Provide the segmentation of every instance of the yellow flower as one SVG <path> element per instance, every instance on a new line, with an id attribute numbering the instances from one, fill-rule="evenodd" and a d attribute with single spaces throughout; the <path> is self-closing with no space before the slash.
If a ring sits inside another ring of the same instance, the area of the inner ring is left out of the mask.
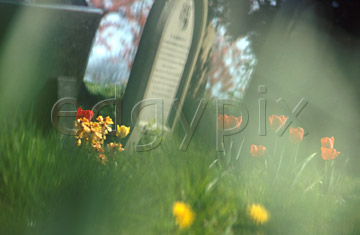
<path id="1" fill-rule="evenodd" d="M 100 131 L 102 130 L 94 132 L 94 134 L 97 138 L 101 139 L 102 137 L 102 133 Z"/>
<path id="2" fill-rule="evenodd" d="M 79 122 L 87 123 L 91 122 L 86 118 L 84 117 L 80 119 L 77 119 L 81 121 Z"/>
<path id="3" fill-rule="evenodd" d="M 175 202 L 173 206 L 173 214 L 176 218 L 176 223 L 179 227 L 181 229 L 190 227 L 193 222 L 195 218 L 195 215 L 190 206 L 182 202 Z"/>
<path id="4" fill-rule="evenodd" d="M 130 127 L 125 127 L 127 126 L 121 125 L 122 126 L 117 125 L 117 131 L 116 136 L 120 136 L 120 138 L 123 138 L 127 136 L 130 132 Z"/>
<path id="5" fill-rule="evenodd" d="M 106 164 L 107 160 L 106 155 L 104 154 L 100 154 L 98 157 L 103 164 Z"/>
<path id="6" fill-rule="evenodd" d="M 112 132 L 112 128 L 106 125 L 105 126 L 105 131 L 106 135 L 108 132 Z"/>
<path id="7" fill-rule="evenodd" d="M 253 204 L 250 206 L 248 206 L 248 211 L 249 215 L 253 221 L 255 221 L 256 224 L 262 224 L 266 223 L 269 219 L 270 216 L 268 212 L 262 205 L 258 204 Z"/>
<path id="8" fill-rule="evenodd" d="M 107 147 L 111 149 L 114 149 L 112 148 L 116 147 L 116 143 L 115 145 L 113 142 L 109 142 L 111 143 L 107 144 Z"/>
<path id="9" fill-rule="evenodd" d="M 114 124 L 113 120 L 108 116 L 104 119 L 101 115 L 96 118 L 97 122 L 92 122 L 85 118 L 78 118 L 75 123 L 76 130 L 75 131 L 75 137 L 77 140 L 77 145 L 86 144 L 86 145 L 91 144 L 92 148 L 98 152 L 104 153 L 104 143 L 106 139 L 107 134 L 112 131 L 111 124 Z M 121 126 L 121 129 L 118 125 L 119 131 L 118 135 L 124 137 L 129 134 L 130 129 L 129 127 Z M 119 152 L 124 150 L 121 143 L 115 144 L 117 143 L 109 143 L 108 148 L 112 149 L 116 148 Z M 98 155 L 100 160 L 104 163 L 107 161 L 106 156 L 103 154 Z"/>
<path id="10" fill-rule="evenodd" d="M 92 124 L 91 127 L 91 131 L 94 132 L 100 132 L 101 131 L 101 127 L 100 127 L 99 123 L 95 122 L 90 123 Z"/>
<path id="11" fill-rule="evenodd" d="M 84 132 L 89 133 L 91 130 L 88 125 L 88 123 L 82 123 L 81 126 L 84 131 Z"/>
<path id="12" fill-rule="evenodd" d="M 119 153 L 120 152 L 124 151 L 124 149 L 121 143 L 120 145 L 119 143 L 118 148 Z"/>
<path id="13" fill-rule="evenodd" d="M 108 116 L 107 116 L 105 120 L 105 123 L 109 125 L 110 124 L 114 124 L 113 120 Z"/>
<path id="14" fill-rule="evenodd" d="M 119 152 L 124 151 L 124 149 L 121 143 L 115 143 L 111 142 L 106 146 L 111 150 L 115 150 L 113 149 L 117 148 Z"/>

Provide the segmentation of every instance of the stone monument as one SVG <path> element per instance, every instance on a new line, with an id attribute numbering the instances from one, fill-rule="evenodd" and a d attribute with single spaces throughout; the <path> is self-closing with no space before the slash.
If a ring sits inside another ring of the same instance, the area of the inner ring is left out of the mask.
<path id="1" fill-rule="evenodd" d="M 136 146 L 142 134 L 142 130 L 156 118 L 157 128 L 172 129 L 176 123 L 177 116 L 176 111 L 173 107 L 174 100 L 177 100 L 179 109 L 182 109 L 187 95 L 195 67 L 206 32 L 207 21 L 208 0 L 170 0 L 168 1 L 155 1 L 148 18 L 142 36 L 126 90 L 122 102 L 121 122 L 126 125 L 132 127 L 132 133 L 129 138 L 127 146 Z"/>

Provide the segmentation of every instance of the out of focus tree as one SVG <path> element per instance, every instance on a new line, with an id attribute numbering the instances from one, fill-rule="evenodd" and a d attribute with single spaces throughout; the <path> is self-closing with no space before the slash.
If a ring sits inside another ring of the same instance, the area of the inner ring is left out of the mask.
<path id="1" fill-rule="evenodd" d="M 329 35 L 339 43 L 339 48 L 337 58 L 339 62 L 343 64 L 344 72 L 349 74 L 349 79 L 353 76 L 354 70 L 359 71 L 359 66 L 355 67 L 348 63 L 343 63 L 351 57 L 355 60 L 360 59 L 353 53 L 353 49 L 360 47 L 360 2 L 349 0 L 235 0 L 210 0 L 210 4 L 211 14 L 214 20 L 214 24 L 217 28 L 219 33 L 214 46 L 213 68 L 209 79 L 211 87 L 216 87 L 216 90 L 228 91 L 240 89 L 234 85 L 241 85 L 240 90 L 248 83 L 248 76 L 253 73 L 254 66 L 254 62 L 260 63 L 268 59 L 261 56 L 261 49 L 269 45 L 268 36 L 274 25 L 288 36 L 282 40 L 290 40 L 294 33 L 294 30 L 299 19 L 303 14 L 311 9 L 317 17 L 313 23 L 319 24 L 319 30 Z M 244 37 L 251 43 L 250 54 L 255 60 L 242 60 L 239 64 L 235 59 L 242 56 L 243 51 L 237 51 L 234 45 Z M 233 69 L 244 70 L 248 71 L 240 75 L 240 79 L 230 75 Z M 219 58 L 229 57 L 229 53 L 233 56 L 233 60 L 227 59 L 225 61 Z M 359 80 L 352 79 L 351 82 L 356 82 L 358 87 L 360 84 Z"/>
<path id="2" fill-rule="evenodd" d="M 264 0 L 260 1 L 254 0 L 209 0 L 210 15 L 214 26 L 216 28 L 217 34 L 213 50 L 207 88 L 209 96 L 226 97 L 233 97 L 242 98 L 250 82 L 257 61 L 254 53 L 253 42 L 261 30 L 261 26 L 267 22 L 272 12 L 277 8 L 278 4 L 277 0 Z M 263 14 L 265 8 L 267 13 Z"/>
<path id="3" fill-rule="evenodd" d="M 254 49 L 256 54 L 259 45 L 263 43 L 260 39 L 271 29 L 271 25 L 274 19 L 281 11 L 288 16 L 287 21 L 283 23 L 288 26 L 287 28 L 290 32 L 299 15 L 311 7 L 315 8 L 316 13 L 323 22 L 329 32 L 336 32 L 340 29 L 348 34 L 333 35 L 343 42 L 354 39 L 360 35 L 360 2 L 351 0 L 262 0 L 211 0 L 212 13 L 217 20 L 217 24 L 225 25 L 229 36 L 234 40 L 242 36 L 250 34 Z"/>
<path id="4" fill-rule="evenodd" d="M 106 13 L 99 27 L 96 37 L 94 47 L 91 54 L 87 71 L 86 80 L 100 82 L 126 82 L 128 78 L 136 52 L 147 17 L 153 3 L 153 0 L 115 0 L 111 1 L 103 0 L 89 0 L 89 6 L 104 9 Z"/>
<path id="5" fill-rule="evenodd" d="M 97 34 L 94 47 L 90 58 L 86 80 L 100 82 L 126 82 L 129 76 L 138 45 L 141 37 L 141 33 L 154 0 L 89 0 L 89 6 L 104 9 L 107 13 L 102 21 Z M 226 23 L 225 11 L 227 3 L 223 1 L 211 0 L 209 3 L 209 23 L 215 27 L 216 33 L 213 50 L 206 69 L 210 71 L 207 86 L 208 95 L 215 96 L 225 96 L 234 95 L 241 97 L 248 84 L 256 61 L 251 49 L 248 34 L 245 33 L 232 41 L 227 32 L 228 26 Z M 246 14 L 252 9 L 249 8 Z"/>
<path id="6" fill-rule="evenodd" d="M 240 37 L 235 40 L 231 40 L 228 36 L 220 31 L 225 31 L 220 29 L 217 33 L 213 48 L 210 70 L 208 76 L 208 81 L 207 86 L 208 96 L 233 97 L 242 98 L 250 81 L 252 73 L 256 64 L 256 59 L 252 51 L 250 42 L 248 36 Z"/>

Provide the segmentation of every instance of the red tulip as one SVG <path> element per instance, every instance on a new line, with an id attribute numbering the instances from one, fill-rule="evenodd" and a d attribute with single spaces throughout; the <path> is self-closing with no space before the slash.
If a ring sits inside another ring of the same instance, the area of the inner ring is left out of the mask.
<path id="1" fill-rule="evenodd" d="M 259 146 L 252 144 L 250 147 L 250 154 L 254 157 L 259 157 L 263 156 L 266 149 L 266 147 L 262 145 L 257 145 Z"/>
<path id="2" fill-rule="evenodd" d="M 324 160 L 332 160 L 336 158 L 340 153 L 339 151 L 338 153 L 334 147 L 334 137 L 323 137 L 325 138 L 321 138 L 321 150 L 322 154 L 321 155 Z"/>
<path id="3" fill-rule="evenodd" d="M 218 118 L 218 126 L 219 128 L 222 121 L 224 124 L 224 129 L 228 129 L 236 127 L 240 127 L 240 126 L 242 122 L 242 116 L 236 117 L 231 115 L 229 116 L 225 114 L 223 117 L 223 115 L 219 115 Z"/>
<path id="4" fill-rule="evenodd" d="M 336 149 L 332 148 L 329 148 L 321 147 L 321 153 L 322 151 L 321 155 L 324 160 L 332 160 L 336 158 L 340 153 L 341 152 L 337 152 Z"/>
<path id="5" fill-rule="evenodd" d="M 330 137 L 323 137 L 325 138 L 321 138 L 321 143 L 322 147 L 326 148 L 330 148 L 330 149 L 334 147 L 334 137 L 328 138 Z"/>
<path id="6" fill-rule="evenodd" d="M 283 115 L 279 116 L 275 115 L 273 115 L 269 117 L 270 127 L 275 131 L 285 123 L 287 118 Z"/>
<path id="7" fill-rule="evenodd" d="M 79 107 L 76 115 L 76 119 L 79 119 L 84 117 L 85 118 L 90 121 L 92 119 L 93 115 L 93 111 L 89 110 L 83 110 L 83 109 Z"/>
<path id="8" fill-rule="evenodd" d="M 301 142 L 303 138 L 304 133 L 304 129 L 300 127 L 296 128 L 294 128 L 290 127 L 290 139 L 294 142 Z"/>

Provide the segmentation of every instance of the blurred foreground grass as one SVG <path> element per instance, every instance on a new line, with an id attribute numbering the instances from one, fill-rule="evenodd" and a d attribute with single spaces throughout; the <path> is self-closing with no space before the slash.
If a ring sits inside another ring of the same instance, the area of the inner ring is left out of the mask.
<path id="1" fill-rule="evenodd" d="M 85 147 L 77 147 L 73 136 L 62 136 L 53 130 L 45 134 L 41 132 L 31 119 L 22 117 L 16 122 L 2 119 L 3 126 L 0 135 L 0 234 L 198 234 L 358 234 L 360 230 L 360 181 L 356 178 L 351 178 L 341 171 L 343 158 L 335 159 L 334 174 L 330 171 L 325 174 L 324 170 L 325 164 L 330 170 L 334 163 L 322 161 L 319 151 L 311 156 L 299 157 L 298 164 L 291 165 L 296 147 L 284 139 L 280 140 L 276 150 L 268 148 L 268 153 L 260 158 L 252 158 L 249 153 L 249 145 L 243 137 L 225 140 L 225 152 L 216 152 L 215 146 L 205 140 L 203 129 L 209 129 L 208 125 L 201 126 L 186 152 L 179 151 L 182 135 L 176 136 L 165 135 L 162 144 L 152 151 L 135 153 L 123 152 L 107 156 L 109 160 L 105 165 L 98 160 L 97 155 Z M 189 227 L 180 231 L 171 212 L 173 205 L 177 200 L 189 205 L 195 213 L 195 222 Z M 257 224 L 250 217 L 246 209 L 253 203 L 262 205 L 268 212 L 270 216 L 266 224 Z M 279 168 L 280 158 L 282 162 Z"/>

